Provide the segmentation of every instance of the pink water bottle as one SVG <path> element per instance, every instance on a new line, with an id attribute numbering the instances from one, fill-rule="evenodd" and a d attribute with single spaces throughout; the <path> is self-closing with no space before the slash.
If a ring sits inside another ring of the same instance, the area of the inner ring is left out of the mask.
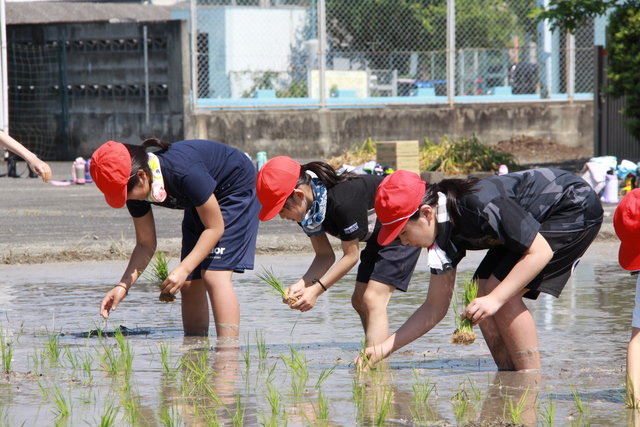
<path id="1" fill-rule="evenodd" d="M 85 169 L 86 161 L 82 157 L 78 157 L 73 164 L 73 173 L 75 184 L 82 185 L 86 183 Z"/>

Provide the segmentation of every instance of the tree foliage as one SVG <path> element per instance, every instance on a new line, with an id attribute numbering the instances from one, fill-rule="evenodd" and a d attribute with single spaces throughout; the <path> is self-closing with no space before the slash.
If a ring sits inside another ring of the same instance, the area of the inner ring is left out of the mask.
<path id="1" fill-rule="evenodd" d="M 386 68 L 389 64 L 389 54 L 400 52 L 408 53 L 417 52 L 444 51 L 446 47 L 447 0 L 327 0 L 327 30 L 331 51 L 354 55 L 362 55 L 372 68 Z M 518 5 L 524 2 L 513 0 L 458 0 L 456 6 L 456 48 L 503 48 L 511 46 L 512 35 L 524 35 L 526 21 L 532 21 Z"/>
<path id="2" fill-rule="evenodd" d="M 548 10 L 534 9 L 530 15 L 535 17 L 538 21 L 548 19 L 552 29 L 563 29 L 572 33 L 589 19 L 604 15 L 609 12 L 608 41 L 607 48 L 609 63 L 607 71 L 609 82 L 609 93 L 617 97 L 625 97 L 626 105 L 623 114 L 626 119 L 626 124 L 630 132 L 636 139 L 640 140 L 640 72 L 640 6 L 640 0 L 550 0 Z"/>
<path id="3" fill-rule="evenodd" d="M 532 9 L 530 16 L 536 18 L 538 21 L 549 20 L 552 31 L 559 29 L 563 29 L 572 33 L 576 30 L 576 28 L 588 20 L 605 14 L 611 8 L 616 6 L 617 0 L 550 0 L 547 10 L 539 7 Z"/>
<path id="4" fill-rule="evenodd" d="M 609 42 L 607 49 L 609 61 L 609 66 L 607 70 L 611 95 L 619 97 L 625 96 L 626 104 L 623 113 L 627 120 L 626 124 L 631 134 L 640 142 L 640 14 L 640 8 L 628 3 L 619 7 L 611 14 L 608 28 Z"/>

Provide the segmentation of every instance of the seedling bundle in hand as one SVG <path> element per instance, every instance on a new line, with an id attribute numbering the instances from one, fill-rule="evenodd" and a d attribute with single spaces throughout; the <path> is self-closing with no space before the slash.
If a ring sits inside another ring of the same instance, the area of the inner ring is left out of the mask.
<path id="1" fill-rule="evenodd" d="M 148 268 L 142 272 L 142 276 L 151 283 L 161 288 L 161 286 L 168 276 L 169 272 L 168 265 L 168 260 L 162 251 L 157 251 L 149 264 Z M 173 294 L 166 292 L 161 292 L 158 299 L 163 302 L 173 302 L 177 298 Z"/>
<path id="2" fill-rule="evenodd" d="M 456 323 L 458 327 L 454 332 L 451 343 L 469 345 L 475 341 L 476 335 L 473 331 L 473 325 L 471 320 L 467 318 L 461 319 L 456 311 Z M 473 300 L 477 297 L 478 289 L 478 282 L 472 278 L 468 278 L 464 280 L 464 292 L 463 305 L 465 307 Z"/>
<path id="3" fill-rule="evenodd" d="M 265 269 L 261 272 L 256 274 L 259 278 L 271 286 L 272 290 L 276 292 L 277 295 L 281 296 L 284 301 L 291 307 L 291 305 L 298 301 L 298 298 L 289 297 L 281 281 L 274 275 L 273 271 L 269 271 Z"/>

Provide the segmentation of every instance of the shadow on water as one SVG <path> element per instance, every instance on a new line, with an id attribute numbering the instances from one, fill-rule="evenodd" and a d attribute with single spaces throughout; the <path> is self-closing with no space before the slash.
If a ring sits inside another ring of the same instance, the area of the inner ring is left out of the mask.
<path id="1" fill-rule="evenodd" d="M 541 372 L 498 372 L 479 330 L 476 342 L 468 346 L 450 344 L 455 325 L 453 310 L 432 332 L 397 352 L 379 368 L 369 372 L 356 372 L 352 361 L 362 346 L 362 326 L 350 303 L 355 277 L 352 273 L 320 298 L 312 311 L 303 314 L 287 308 L 251 271 L 234 277 L 242 311 L 241 337 L 225 341 L 182 335 L 179 302 L 167 304 L 157 301 L 157 288 L 145 283 L 137 284 L 107 322 L 98 317 L 99 301 L 125 268 L 122 262 L 86 263 L 0 267 L 0 349 L 4 373 L 0 375 L 0 425 L 204 425 L 264 426 L 537 425 L 640 426 L 636 413 L 624 407 L 624 369 L 636 278 L 619 269 L 615 257 L 617 247 L 601 243 L 591 248 L 559 299 L 543 296 L 527 303 L 538 326 L 543 367 Z M 425 298 L 428 285 L 427 263 L 421 259 L 408 293 L 394 293 L 388 308 L 391 330 L 398 328 Z M 270 267 L 286 285 L 295 281 L 304 273 L 312 258 L 305 256 L 259 256 L 256 265 Z M 483 254 L 470 254 L 459 268 L 470 273 Z"/>

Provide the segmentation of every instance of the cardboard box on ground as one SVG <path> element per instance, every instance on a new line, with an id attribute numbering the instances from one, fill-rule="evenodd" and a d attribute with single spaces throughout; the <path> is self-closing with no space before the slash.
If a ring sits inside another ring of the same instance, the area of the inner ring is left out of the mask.
<path id="1" fill-rule="evenodd" d="M 383 166 L 387 165 L 396 170 L 403 169 L 420 174 L 419 165 L 419 144 L 417 140 L 412 141 L 386 141 L 376 142 L 377 158 L 377 163 Z"/>

